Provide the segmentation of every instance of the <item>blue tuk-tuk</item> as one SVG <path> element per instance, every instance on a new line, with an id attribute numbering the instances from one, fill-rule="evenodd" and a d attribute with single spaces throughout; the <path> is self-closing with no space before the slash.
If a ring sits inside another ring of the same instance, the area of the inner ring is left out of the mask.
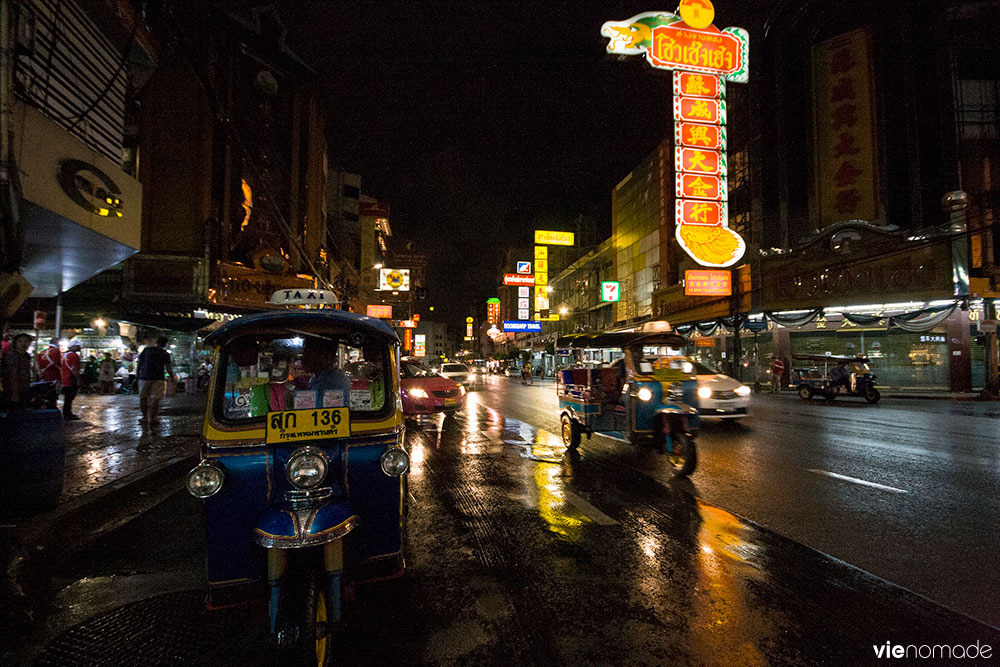
<path id="1" fill-rule="evenodd" d="M 206 562 L 210 607 L 229 606 L 263 594 L 268 602 L 268 637 L 281 662 L 326 665 L 331 657 L 329 642 L 340 619 L 343 591 L 355 581 L 403 574 L 403 526 L 409 458 L 403 446 L 404 424 L 399 391 L 399 340 L 391 328 L 379 320 L 337 310 L 297 310 L 247 316 L 226 324 L 205 339 L 216 351 L 202 438 L 202 461 L 188 474 L 187 490 L 203 500 L 206 525 Z"/>
<path id="2" fill-rule="evenodd" d="M 572 358 L 571 367 L 560 370 L 557 378 L 562 440 L 572 450 L 579 446 L 583 434 L 603 433 L 635 443 L 648 441 L 668 456 L 674 475 L 687 476 L 695 470 L 697 459 L 695 440 L 699 423 L 697 407 L 697 382 L 692 362 L 684 355 L 685 339 L 671 331 L 667 322 L 647 322 L 642 331 L 571 335 L 559 337 L 556 348 Z M 578 352 L 591 351 L 589 360 L 582 356 L 575 358 Z M 615 359 L 593 354 L 597 351 L 614 355 Z"/>

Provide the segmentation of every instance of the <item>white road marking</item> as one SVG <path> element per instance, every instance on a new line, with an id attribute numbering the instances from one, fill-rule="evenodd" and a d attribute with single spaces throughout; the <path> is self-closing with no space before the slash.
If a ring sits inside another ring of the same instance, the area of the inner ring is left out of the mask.
<path id="1" fill-rule="evenodd" d="M 884 490 L 895 493 L 908 493 L 907 490 L 897 488 L 876 483 L 827 471 L 815 469 L 807 469 L 807 471 L 854 483 Z"/>
<path id="2" fill-rule="evenodd" d="M 594 522 L 600 525 L 619 525 L 617 521 L 603 513 L 582 498 L 566 489 L 565 494 L 566 501 L 580 511 Z"/>

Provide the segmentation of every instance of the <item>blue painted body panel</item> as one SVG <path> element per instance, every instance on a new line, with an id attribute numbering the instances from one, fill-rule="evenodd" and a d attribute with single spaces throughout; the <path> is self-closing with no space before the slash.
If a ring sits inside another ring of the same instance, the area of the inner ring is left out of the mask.
<path id="1" fill-rule="evenodd" d="M 285 465 L 294 447 L 273 446 L 230 449 L 203 448 L 203 455 L 221 463 L 225 469 L 225 480 L 219 492 L 205 501 L 207 579 L 214 586 L 263 580 L 266 576 L 266 549 L 254 543 L 256 528 L 274 536 L 313 535 L 332 529 L 356 515 L 358 523 L 345 539 L 345 565 L 400 553 L 402 541 L 402 508 L 405 478 L 392 478 L 381 472 L 380 457 L 390 446 L 402 446 L 403 435 L 402 431 L 387 435 L 311 441 L 307 445 L 322 449 L 330 458 L 330 468 L 324 485 L 332 488 L 333 496 L 329 504 L 304 518 L 301 514 L 298 519 L 284 499 L 285 491 L 291 488 L 285 477 Z"/>
<path id="2" fill-rule="evenodd" d="M 686 380 L 682 382 L 684 405 L 671 401 L 664 402 L 662 382 L 634 382 L 635 391 L 641 388 L 646 388 L 652 393 L 649 401 L 638 400 L 623 393 L 613 402 L 588 401 L 576 396 L 564 395 L 559 396 L 560 412 L 568 412 L 591 431 L 603 433 L 617 437 L 627 439 L 630 431 L 640 434 L 649 434 L 653 433 L 656 414 L 665 411 L 684 411 L 685 405 L 697 407 L 697 380 Z M 698 428 L 698 415 L 690 415 L 686 418 L 692 428 Z"/>

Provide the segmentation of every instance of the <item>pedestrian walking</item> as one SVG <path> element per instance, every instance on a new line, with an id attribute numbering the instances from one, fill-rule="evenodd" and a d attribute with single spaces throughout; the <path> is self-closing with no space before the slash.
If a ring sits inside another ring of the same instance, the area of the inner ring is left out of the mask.
<path id="1" fill-rule="evenodd" d="M 776 356 L 772 355 L 772 359 L 769 368 L 771 376 L 771 393 L 780 393 L 782 386 L 783 375 L 785 370 L 785 365 L 782 359 Z"/>
<path id="2" fill-rule="evenodd" d="M 104 352 L 104 358 L 101 360 L 99 374 L 100 390 L 101 394 L 114 394 L 115 371 L 117 370 L 117 364 L 112 357 L 111 352 Z"/>
<path id="3" fill-rule="evenodd" d="M 169 339 L 165 336 L 160 336 L 157 340 L 155 346 L 148 346 L 140 353 L 138 361 L 137 377 L 139 381 L 139 392 L 141 416 L 140 423 L 154 425 L 159 423 L 158 414 L 160 403 L 165 394 L 166 388 L 165 376 L 175 380 L 169 353 L 165 348 Z"/>
<path id="4" fill-rule="evenodd" d="M 0 359 L 0 375 L 2 375 L 3 403 L 10 407 L 23 409 L 28 406 L 30 395 L 30 384 L 32 380 L 32 363 L 31 356 L 27 351 L 31 344 L 32 338 L 29 334 L 21 333 L 13 337 L 9 348 Z"/>
<path id="5" fill-rule="evenodd" d="M 80 351 L 83 345 L 76 339 L 71 339 L 68 344 L 68 350 L 62 358 L 61 369 L 62 392 L 64 397 L 63 412 L 64 419 L 69 421 L 81 419 L 72 412 L 72 403 L 79 391 L 81 384 L 81 366 Z"/>

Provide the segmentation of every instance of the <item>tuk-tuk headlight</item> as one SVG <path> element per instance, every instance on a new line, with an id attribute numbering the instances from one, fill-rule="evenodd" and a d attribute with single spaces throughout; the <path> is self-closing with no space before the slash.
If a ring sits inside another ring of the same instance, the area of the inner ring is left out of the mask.
<path id="1" fill-rule="evenodd" d="M 643 401 L 649 401 L 652 397 L 652 393 L 650 389 L 643 387 L 638 390 L 637 395 L 638 398 Z"/>
<path id="2" fill-rule="evenodd" d="M 198 498 L 207 498 L 218 492 L 223 484 L 225 476 L 222 464 L 214 460 L 202 459 L 199 464 L 188 473 L 185 484 L 189 493 Z"/>
<path id="3" fill-rule="evenodd" d="M 385 474 L 391 477 L 399 477 L 405 473 L 409 467 L 409 456 L 403 448 L 393 447 L 384 452 L 380 459 L 381 468 Z"/>
<path id="4" fill-rule="evenodd" d="M 326 477 L 329 466 L 329 460 L 326 454 L 320 449 L 306 446 L 295 450 L 290 457 L 286 465 L 286 478 L 291 485 L 300 489 L 311 489 L 320 485 Z"/>

